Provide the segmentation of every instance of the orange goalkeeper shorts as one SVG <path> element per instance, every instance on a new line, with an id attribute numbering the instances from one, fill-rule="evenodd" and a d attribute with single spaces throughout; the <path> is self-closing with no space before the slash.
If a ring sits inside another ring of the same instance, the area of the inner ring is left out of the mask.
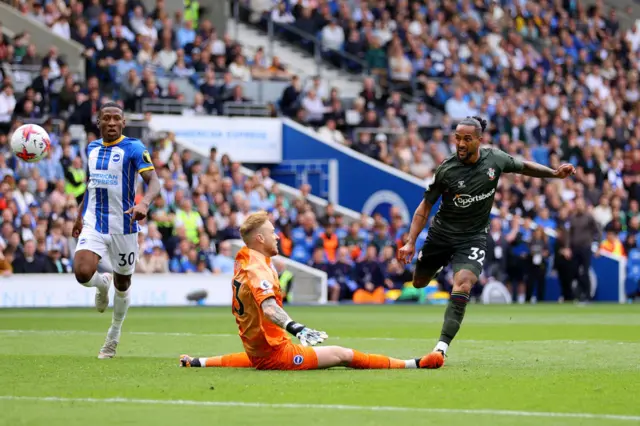
<path id="1" fill-rule="evenodd" d="M 275 352 L 267 357 L 256 357 L 248 356 L 254 368 L 260 370 L 312 370 L 318 368 L 318 361 L 317 356 L 313 348 L 291 343 L 290 342 L 283 345 Z"/>

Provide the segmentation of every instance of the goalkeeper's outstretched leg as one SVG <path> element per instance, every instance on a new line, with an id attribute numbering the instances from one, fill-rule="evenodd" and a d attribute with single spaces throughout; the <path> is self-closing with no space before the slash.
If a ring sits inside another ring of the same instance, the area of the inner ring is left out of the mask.
<path id="1" fill-rule="evenodd" d="M 180 360 L 180 367 L 215 367 L 238 368 L 249 368 L 253 367 L 252 363 L 245 352 L 239 352 L 241 353 L 236 353 L 219 356 L 208 357 L 204 358 L 191 357 L 188 355 L 181 355 Z"/>
<path id="2" fill-rule="evenodd" d="M 398 369 L 437 368 L 441 365 L 434 364 L 434 360 L 429 355 L 421 358 L 403 360 L 376 354 L 366 354 L 356 350 L 337 346 L 313 347 L 289 344 L 272 356 L 262 358 L 258 357 L 249 357 L 245 352 L 211 357 L 193 357 L 186 355 L 180 356 L 180 367 L 187 367 L 250 368 L 255 368 L 261 370 L 302 370 L 325 369 L 339 366 L 355 369 Z"/>

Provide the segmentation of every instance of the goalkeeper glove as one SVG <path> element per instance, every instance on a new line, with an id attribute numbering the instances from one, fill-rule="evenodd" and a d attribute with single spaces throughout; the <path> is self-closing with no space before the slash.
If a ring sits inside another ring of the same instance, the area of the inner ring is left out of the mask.
<path id="1" fill-rule="evenodd" d="M 285 327 L 287 331 L 298 338 L 303 346 L 314 346 L 319 344 L 329 337 L 325 332 L 321 331 L 314 330 L 307 327 L 294 321 L 290 321 Z"/>

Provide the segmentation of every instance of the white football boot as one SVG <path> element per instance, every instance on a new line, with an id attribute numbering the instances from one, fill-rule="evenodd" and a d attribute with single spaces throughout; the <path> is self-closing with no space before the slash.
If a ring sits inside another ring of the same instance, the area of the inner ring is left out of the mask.
<path id="1" fill-rule="evenodd" d="M 115 357 L 118 341 L 114 339 L 107 337 L 104 344 L 99 353 L 98 359 L 110 359 Z"/>
<path id="2" fill-rule="evenodd" d="M 95 305 L 98 312 L 103 313 L 109 305 L 109 292 L 113 278 L 113 274 L 109 273 L 102 274 L 103 283 L 104 283 L 102 287 L 97 287 L 95 297 Z"/>

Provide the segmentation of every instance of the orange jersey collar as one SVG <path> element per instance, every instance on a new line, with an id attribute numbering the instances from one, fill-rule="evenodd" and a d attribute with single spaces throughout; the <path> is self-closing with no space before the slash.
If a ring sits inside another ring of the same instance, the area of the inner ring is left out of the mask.
<path id="1" fill-rule="evenodd" d="M 270 267 L 271 265 L 271 258 L 266 256 L 263 254 L 257 251 L 244 246 L 240 250 L 236 256 L 236 262 L 243 262 L 241 261 L 247 262 L 251 260 L 256 260 L 265 264 Z"/>

